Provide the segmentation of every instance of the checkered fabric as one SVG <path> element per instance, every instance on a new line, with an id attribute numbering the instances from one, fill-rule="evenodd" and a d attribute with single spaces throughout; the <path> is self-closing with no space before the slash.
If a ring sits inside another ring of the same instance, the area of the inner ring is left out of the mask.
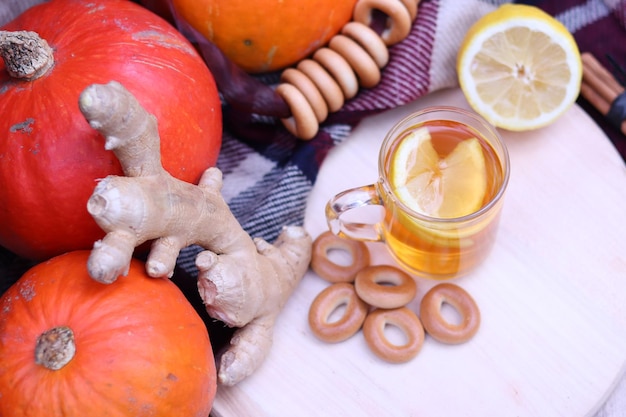
<path id="1" fill-rule="evenodd" d="M 255 115 L 225 103 L 225 129 L 223 147 L 217 164 L 224 174 L 224 195 L 233 213 L 248 233 L 273 242 L 283 225 L 302 224 L 308 195 L 314 183 L 320 167 L 331 148 L 349 137 L 352 128 L 366 116 L 406 104 L 431 91 L 456 85 L 455 61 L 457 48 L 465 32 L 477 18 L 504 1 L 465 0 L 461 9 L 460 2 L 449 0 L 421 1 L 418 14 L 408 38 L 390 48 L 390 60 L 383 72 L 381 81 L 375 88 L 362 90 L 339 111 L 328 118 L 315 138 L 309 141 L 298 141 L 282 128 L 279 118 L 265 115 Z M 239 91 L 247 89 L 232 84 L 250 82 L 239 77 L 220 78 L 221 68 L 212 68 L 223 96 L 232 97 L 227 88 Z M 182 251 L 178 264 L 188 272 L 194 273 L 193 261 L 200 248 L 195 246 Z M 265 86 L 273 87 L 278 81 L 279 73 L 255 78 Z M 212 51 L 205 49 L 207 61 L 211 66 Z M 185 33 L 184 22 L 175 19 L 181 29 Z M 273 111 L 271 103 L 263 109 L 269 113 Z M 246 121 L 245 129 L 241 127 L 242 119 Z M 192 42 L 198 39 L 190 33 Z M 235 100 L 245 101 L 245 96 Z"/>
<path id="2" fill-rule="evenodd" d="M 400 106 L 438 89 L 457 86 L 455 66 L 457 51 L 467 29 L 483 14 L 508 1 L 466 0 L 422 0 L 410 36 L 390 49 L 390 61 L 384 70 L 381 82 L 375 88 L 363 90 L 323 124 L 319 133 L 313 140 L 306 142 L 297 141 L 281 128 L 277 118 L 246 118 L 253 121 L 245 130 L 236 125 L 238 135 L 231 132 L 232 126 L 225 120 L 224 146 L 217 165 L 223 170 L 225 180 L 224 191 L 234 214 L 248 233 L 273 241 L 284 224 L 302 224 L 308 194 L 327 153 L 335 145 L 347 139 L 352 128 L 365 116 Z M 626 58 L 624 25 L 626 10 L 626 1 L 594 0 L 584 2 L 573 0 L 525 1 L 519 2 L 539 6 L 560 20 L 576 36 L 582 51 L 603 50 L 601 60 L 606 61 L 606 55 Z M 179 260 L 184 269 L 193 273 L 193 259 L 199 248 L 195 247 L 183 251 Z M 603 28 L 621 37 L 622 42 L 606 42 L 595 36 Z M 277 82 L 278 74 L 269 74 L 259 80 L 270 87 Z M 614 141 L 623 145 L 624 137 L 616 131 Z M 279 126 L 269 130 L 263 123 Z M 230 80 L 225 81 L 222 89 L 228 89 Z M 226 112 L 237 112 L 226 105 Z M 232 117 L 238 122 L 246 117 Z M 604 119 L 597 117 L 598 123 L 605 123 Z M 594 109 L 583 103 L 592 114 Z"/>
<path id="3" fill-rule="evenodd" d="M 207 64 L 215 75 L 223 99 L 224 119 L 223 145 L 217 164 L 224 174 L 223 194 L 236 218 L 250 235 L 273 241 L 284 225 L 302 224 L 307 198 L 314 184 L 320 167 L 329 151 L 336 145 L 349 138 L 351 130 L 366 116 L 400 106 L 436 90 L 457 85 L 455 65 L 457 51 L 467 29 L 483 14 L 508 1 L 488 0 L 421 0 L 417 17 L 408 38 L 390 48 L 390 61 L 384 70 L 381 82 L 374 88 L 362 90 L 321 126 L 319 134 L 310 141 L 298 141 L 284 129 L 277 115 L 284 114 L 284 103 L 277 103 L 272 89 L 278 82 L 279 73 L 254 77 L 234 72 L 224 61 L 212 59 L 211 44 L 198 45 L 207 58 Z M 614 61 L 626 66 L 626 0 L 538 0 L 520 2 L 540 7 L 564 23 L 575 36 L 582 51 L 593 52 L 608 69 Z M 0 250 L 0 278 L 5 286 L 16 278 L 28 263 Z M 605 130 L 621 154 L 626 156 L 626 138 L 606 123 L 602 117 L 583 100 L 579 98 L 579 104 L 588 111 Z M 201 248 L 193 246 L 184 250 L 179 257 L 179 266 L 188 273 L 195 274 L 194 257 Z M 199 41 L 183 23 L 169 17 L 193 42 Z M 12 1 L 7 5 L 0 5 L 0 24 L 6 22 Z M 145 1 L 146 8 L 157 3 L 163 6 L 162 1 Z"/>

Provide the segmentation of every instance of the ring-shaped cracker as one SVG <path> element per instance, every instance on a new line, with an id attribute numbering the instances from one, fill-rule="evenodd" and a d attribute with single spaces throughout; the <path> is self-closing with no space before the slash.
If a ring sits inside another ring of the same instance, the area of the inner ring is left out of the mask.
<path id="1" fill-rule="evenodd" d="M 286 129 L 295 136 L 301 139 L 308 140 L 314 138 L 318 131 L 319 125 L 315 112 L 301 91 L 293 85 L 286 83 L 281 83 L 276 89 L 276 93 L 285 100 L 290 109 L 292 116 L 281 120 Z"/>
<path id="2" fill-rule="evenodd" d="M 326 102 L 330 112 L 335 112 L 341 109 L 345 101 L 345 98 L 341 88 L 337 82 L 324 68 L 321 64 L 311 59 L 307 59 L 300 61 L 296 68 L 306 75 L 317 87 Z"/>
<path id="3" fill-rule="evenodd" d="M 357 42 L 372 58 L 380 69 L 386 66 L 389 60 L 389 52 L 386 45 L 378 34 L 368 26 L 362 23 L 354 21 L 352 21 L 343 26 L 341 33 L 351 38 Z"/>
<path id="4" fill-rule="evenodd" d="M 310 78 L 300 71 L 294 68 L 286 68 L 281 75 L 281 82 L 288 83 L 294 85 L 305 97 L 315 113 L 317 119 L 320 123 L 324 121 L 328 115 L 328 107 L 320 91 Z"/>
<path id="5" fill-rule="evenodd" d="M 418 317 L 413 311 L 406 307 L 394 309 L 377 309 L 369 313 L 363 324 L 363 332 L 367 345 L 377 356 L 386 361 L 393 363 L 401 363 L 409 361 L 417 355 L 421 349 L 425 338 L 424 330 Z M 385 336 L 385 327 L 389 325 L 395 326 L 405 335 L 407 342 L 401 345 L 394 344 Z"/>
<path id="6" fill-rule="evenodd" d="M 353 14 L 353 20 L 364 24 L 370 26 L 372 20 L 373 10 L 378 10 L 387 15 L 387 25 L 384 31 L 380 35 L 386 45 L 389 46 L 399 42 L 407 37 L 411 30 L 412 20 L 409 11 L 401 1 L 377 0 L 359 0 L 355 6 Z"/>
<path id="7" fill-rule="evenodd" d="M 404 5 L 409 13 L 412 22 L 415 18 L 416 18 L 418 10 L 418 8 L 420 0 L 401 0 L 401 1 Z"/>
<path id="8" fill-rule="evenodd" d="M 386 309 L 398 308 L 406 305 L 414 298 L 417 292 L 417 286 L 414 279 L 408 274 L 399 268 L 389 265 L 373 265 L 364 268 L 359 271 L 355 278 L 355 289 L 360 298 L 370 305 L 376 307 Z"/>
<path id="9" fill-rule="evenodd" d="M 370 255 L 367 246 L 364 242 L 340 237 L 329 231 L 325 231 L 314 240 L 312 247 L 312 252 L 310 265 L 312 270 L 323 279 L 331 283 L 342 282 L 353 282 L 358 271 L 370 264 Z M 329 257 L 330 250 L 339 250 L 347 252 L 351 258 L 351 263 L 347 265 L 341 265 L 332 261 Z"/>
<path id="10" fill-rule="evenodd" d="M 310 306 L 308 317 L 309 325 L 314 335 L 321 340 L 330 343 L 335 343 L 343 341 L 354 335 L 362 326 L 367 314 L 368 308 L 367 304 L 358 297 L 354 289 L 353 283 L 336 283 L 327 287 L 318 294 Z M 342 306 L 346 306 L 343 314 L 338 320 L 332 321 L 329 320 L 333 312 Z"/>
<path id="11" fill-rule="evenodd" d="M 480 325 L 481 318 L 479 309 L 474 299 L 466 291 L 456 284 L 448 283 L 441 283 L 431 288 L 424 296 L 421 301 L 420 312 L 420 316 L 423 325 L 427 333 L 431 335 L 434 339 L 443 343 L 452 344 L 457 344 L 465 342 L 472 338 L 476 333 Z M 443 316 L 441 310 L 444 303 L 447 303 L 457 311 L 461 317 L 461 322 L 458 324 L 448 322 Z"/>
<path id="12" fill-rule="evenodd" d="M 352 99 L 357 93 L 359 87 L 355 72 L 346 59 L 335 51 L 326 47 L 318 50 L 313 54 L 313 59 L 322 65 L 327 72 L 333 77 L 342 90 L 345 99 Z"/>
<path id="13" fill-rule="evenodd" d="M 380 70 L 376 63 L 366 50 L 360 47 L 358 43 L 349 37 L 340 34 L 333 37 L 329 43 L 329 48 L 333 50 L 343 57 L 352 68 L 358 79 L 358 84 L 366 88 L 371 88 L 375 86 L 379 83 L 381 76 Z"/>

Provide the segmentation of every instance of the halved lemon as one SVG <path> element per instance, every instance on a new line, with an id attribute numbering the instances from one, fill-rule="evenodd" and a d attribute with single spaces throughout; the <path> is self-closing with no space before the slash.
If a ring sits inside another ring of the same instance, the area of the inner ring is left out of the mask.
<path id="1" fill-rule="evenodd" d="M 563 24 L 537 7 L 519 4 L 504 4 L 492 12 L 486 14 L 475 23 L 466 34 L 457 56 L 457 69 L 460 86 L 472 108 L 497 127 L 517 131 L 535 129 L 552 123 L 572 105 L 578 96 L 582 78 L 582 66 L 579 49 L 572 35 Z"/>
<path id="2" fill-rule="evenodd" d="M 399 199 L 412 210 L 432 217 L 447 218 L 457 218 L 474 212 L 482 206 L 487 188 L 487 178 L 485 160 L 481 146 L 477 138 L 470 138 L 462 141 L 446 156 L 441 158 L 433 146 L 430 134 L 427 127 L 421 127 L 404 138 L 396 150 L 390 168 L 390 179 L 391 185 Z"/>

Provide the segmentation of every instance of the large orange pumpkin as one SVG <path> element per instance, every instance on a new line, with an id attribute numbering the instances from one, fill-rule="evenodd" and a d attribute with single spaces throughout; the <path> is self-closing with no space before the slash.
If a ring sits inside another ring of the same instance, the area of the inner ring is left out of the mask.
<path id="1" fill-rule="evenodd" d="M 143 262 L 133 261 L 128 275 L 109 285 L 99 283 L 90 278 L 86 269 L 88 251 L 78 251 L 62 255 L 34 267 L 23 275 L 0 299 L 0 416 L 65 417 L 107 416 L 114 417 L 208 417 L 216 391 L 216 373 L 214 359 L 206 326 L 179 289 L 170 280 L 149 278 L 145 273 Z"/>
<path id="2" fill-rule="evenodd" d="M 174 176 L 188 182 L 197 182 L 204 170 L 216 162 L 221 143 L 222 122 L 220 101 L 215 82 L 205 63 L 190 43 L 166 21 L 130 0 L 51 0 L 30 9 L 2 29 L 9 31 L 27 30 L 37 32 L 53 50 L 54 64 L 49 71 L 36 79 L 24 80 L 11 77 L 4 62 L 0 61 L 0 245 L 26 258 L 45 259 L 73 250 L 90 248 L 104 234 L 87 212 L 86 205 L 98 179 L 111 174 L 121 175 L 122 171 L 113 153 L 104 149 L 104 140 L 86 122 L 78 107 L 79 93 L 90 84 L 119 81 L 158 119 L 163 165 Z"/>
<path id="3" fill-rule="evenodd" d="M 174 7 L 181 16 L 205 37 L 212 42 L 227 56 L 242 69 L 251 73 L 267 72 L 293 65 L 327 43 L 351 19 L 356 0 L 261 0 L 252 2 L 247 0 L 173 0 Z"/>

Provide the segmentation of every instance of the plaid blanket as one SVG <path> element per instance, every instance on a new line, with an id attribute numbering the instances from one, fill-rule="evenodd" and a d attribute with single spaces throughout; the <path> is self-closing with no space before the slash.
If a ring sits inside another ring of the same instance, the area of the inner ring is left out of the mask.
<path id="1" fill-rule="evenodd" d="M 276 117 L 257 117 L 226 103 L 223 145 L 217 164 L 224 173 L 224 196 L 234 214 L 248 233 L 273 242 L 284 224 L 302 224 L 308 194 L 313 186 L 320 167 L 331 148 L 349 137 L 350 131 L 363 117 L 408 103 L 431 91 L 456 85 L 455 61 L 457 45 L 461 42 L 466 29 L 483 14 L 505 1 L 466 0 L 468 4 L 461 9 L 450 0 L 422 1 L 411 32 L 405 40 L 390 49 L 390 60 L 383 72 L 380 83 L 373 89 L 362 89 L 356 97 L 346 103 L 340 111 L 331 115 L 320 127 L 320 132 L 310 141 L 297 141 L 282 126 Z M 179 264 L 188 272 L 194 273 L 193 261 L 199 247 L 185 249 L 179 259 Z M 262 84 L 271 87 L 277 83 L 280 73 L 256 77 Z M 232 77 L 221 80 L 217 75 L 218 85 L 222 91 L 241 81 Z M 242 128 L 241 120 L 249 122 Z M 212 71 L 218 74 L 221 69 L 217 68 Z"/>
<path id="2" fill-rule="evenodd" d="M 349 138 L 351 130 L 366 116 L 406 104 L 432 91 L 457 85 L 455 69 L 456 52 L 466 30 L 482 15 L 508 0 L 421 0 L 419 12 L 408 38 L 390 48 L 390 60 L 383 72 L 382 80 L 375 88 L 363 89 L 339 111 L 330 116 L 312 141 L 300 141 L 291 136 L 282 126 L 276 114 L 280 114 L 280 104 L 274 114 L 262 114 L 254 101 L 260 96 L 272 98 L 272 87 L 277 85 L 279 74 L 267 74 L 255 77 L 224 71 L 224 62 L 207 61 L 215 75 L 224 100 L 224 131 L 222 148 L 217 164 L 224 174 L 223 194 L 235 216 L 249 234 L 274 241 L 283 225 L 302 224 L 308 194 L 314 185 L 319 169 L 330 149 Z M 582 51 L 592 52 L 608 68 L 626 67 L 626 0 L 531 0 L 519 2 L 538 6 L 557 18 L 573 33 Z M 31 264 L 26 260 L 20 259 L 5 250 L 0 250 L 0 293 Z M 605 130 L 622 155 L 626 157 L 626 138 L 616 129 L 608 125 L 600 114 L 581 98 L 579 102 Z M 24 8 L 28 1 L 11 0 L 0 6 L 0 26 Z M 179 267 L 190 274 L 195 275 L 194 257 L 200 249 L 194 246 L 184 249 L 179 258 Z M 236 88 L 241 81 L 257 87 L 257 93 L 237 96 Z M 168 16 L 194 42 L 199 41 L 182 23 Z M 146 7 L 164 6 L 161 1 L 144 1 Z M 211 45 L 205 45 L 204 52 L 211 53 Z"/>
<path id="3" fill-rule="evenodd" d="M 373 89 L 364 89 L 322 125 L 319 134 L 309 142 L 295 141 L 284 129 L 259 129 L 248 135 L 236 125 L 231 125 L 225 120 L 224 146 L 217 165 L 224 171 L 226 197 L 234 214 L 249 233 L 273 241 L 283 224 L 302 223 L 307 196 L 328 151 L 335 145 L 348 138 L 351 130 L 363 117 L 408 103 L 429 92 L 457 85 L 455 66 L 457 49 L 467 29 L 483 14 L 508 1 L 468 0 L 461 2 L 449 0 L 422 0 L 418 14 L 408 38 L 390 49 L 390 60 L 384 71 L 380 84 Z M 626 42 L 606 42 L 606 39 L 626 39 L 626 1 L 592 0 L 585 2 L 574 0 L 519 1 L 540 7 L 559 19 L 575 36 L 582 51 L 593 51 L 608 68 L 610 58 L 626 59 Z M 598 112 L 581 98 L 581 103 L 605 129 L 626 157 L 626 139 L 618 130 L 607 124 Z M 189 248 L 182 253 L 179 262 L 189 272 L 194 272 L 193 259 L 199 248 Z M 278 74 L 271 74 L 260 79 L 263 83 L 271 86 L 277 82 Z M 266 122 L 275 124 L 279 124 L 275 118 Z M 226 112 L 237 112 L 227 106 Z M 243 117 L 231 117 L 238 122 Z"/>

